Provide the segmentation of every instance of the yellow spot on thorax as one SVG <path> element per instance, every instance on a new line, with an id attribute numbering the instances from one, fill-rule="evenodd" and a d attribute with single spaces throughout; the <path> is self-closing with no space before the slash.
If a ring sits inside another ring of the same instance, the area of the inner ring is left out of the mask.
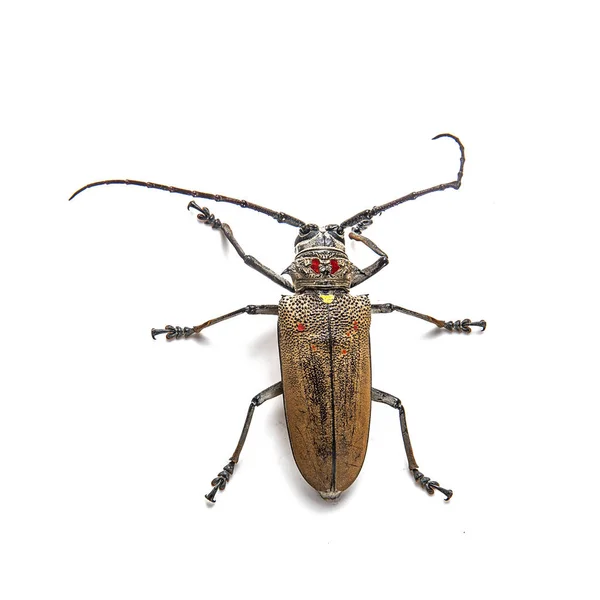
<path id="1" fill-rule="evenodd" d="M 334 301 L 335 297 L 333 294 L 329 294 L 327 295 L 320 295 L 320 297 L 324 303 L 330 304 L 331 303 Z"/>

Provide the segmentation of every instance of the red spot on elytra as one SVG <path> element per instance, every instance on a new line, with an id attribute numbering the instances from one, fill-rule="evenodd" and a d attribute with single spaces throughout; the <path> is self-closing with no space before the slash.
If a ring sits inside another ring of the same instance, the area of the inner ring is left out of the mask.
<path id="1" fill-rule="evenodd" d="M 342 355 L 346 355 L 347 354 L 347 350 L 346 349 L 342 349 L 341 352 Z"/>
<path id="2" fill-rule="evenodd" d="M 353 327 L 355 331 L 358 331 L 358 322 L 356 321 L 353 322 Z"/>
<path id="3" fill-rule="evenodd" d="M 337 260 L 336 259 L 332 259 L 330 262 L 331 268 L 331 273 L 332 275 L 336 273 L 339 269 L 339 265 Z"/>
<path id="4" fill-rule="evenodd" d="M 303 323 L 298 323 L 297 326 L 297 330 L 301 332 L 304 331 L 305 331 L 306 327 Z"/>
<path id="5" fill-rule="evenodd" d="M 314 272 L 318 274 L 320 273 L 320 260 L 316 258 L 315 257 L 312 261 L 311 267 Z"/>

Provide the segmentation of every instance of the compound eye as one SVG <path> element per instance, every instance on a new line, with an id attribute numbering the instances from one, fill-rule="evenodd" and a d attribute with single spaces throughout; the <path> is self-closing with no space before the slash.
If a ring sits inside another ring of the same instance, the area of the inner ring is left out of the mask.
<path id="1" fill-rule="evenodd" d="M 313 258 L 315 259 L 312 259 L 311 267 L 314 272 L 318 274 L 320 273 L 320 260 L 317 258 Z"/>
<path id="2" fill-rule="evenodd" d="M 312 231 L 314 231 L 318 229 L 317 225 L 311 224 L 306 224 L 299 228 L 299 233 L 302 237 L 307 235 Z"/>
<path id="3" fill-rule="evenodd" d="M 326 225 L 326 230 L 331 234 L 337 237 L 341 240 L 345 239 L 344 238 L 344 230 L 341 226 L 335 225 L 328 225 L 327 227 Z"/>

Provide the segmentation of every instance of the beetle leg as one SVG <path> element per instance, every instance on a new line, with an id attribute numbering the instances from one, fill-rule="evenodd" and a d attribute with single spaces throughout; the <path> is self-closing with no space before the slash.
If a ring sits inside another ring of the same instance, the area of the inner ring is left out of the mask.
<path id="1" fill-rule="evenodd" d="M 476 326 L 481 327 L 481 332 L 485 331 L 487 324 L 485 320 L 481 320 L 474 322 L 469 319 L 458 320 L 453 322 L 451 321 L 445 321 L 392 304 L 387 303 L 385 304 L 375 304 L 371 305 L 371 312 L 374 314 L 385 314 L 395 312 L 399 312 L 430 322 L 438 327 L 451 331 L 471 333 L 471 327 Z"/>
<path id="2" fill-rule="evenodd" d="M 368 279 L 377 273 L 390 263 L 387 254 L 380 249 L 374 242 L 357 232 L 352 231 L 348 236 L 353 240 L 358 241 L 364 244 L 380 257 L 377 261 L 364 269 L 359 269 L 352 281 L 350 287 L 354 287 Z"/>
<path id="3" fill-rule="evenodd" d="M 237 445 L 228 463 L 220 473 L 212 480 L 211 484 L 213 487 L 211 491 L 205 495 L 206 499 L 213 503 L 215 502 L 215 497 L 218 491 L 223 491 L 234 471 L 235 465 L 237 464 L 249 430 L 255 408 L 268 400 L 275 398 L 283 393 L 282 383 L 278 382 L 256 395 L 251 401 L 241 435 Z"/>
<path id="4" fill-rule="evenodd" d="M 200 207 L 195 201 L 191 201 L 188 205 L 188 209 L 193 208 L 198 211 L 197 217 L 199 221 L 211 226 L 215 229 L 220 229 L 242 259 L 246 264 L 279 285 L 292 292 L 295 290 L 291 283 L 275 272 L 261 263 L 255 258 L 245 253 L 233 234 L 229 225 L 220 221 L 205 207 Z"/>
<path id="5" fill-rule="evenodd" d="M 434 493 L 434 490 L 438 490 L 446 496 L 445 501 L 449 501 L 453 494 L 453 491 L 440 487 L 438 482 L 432 480 L 428 477 L 424 476 L 419 470 L 415 469 L 413 472 L 414 479 L 431 495 Z"/>
<path id="6" fill-rule="evenodd" d="M 193 334 L 194 332 L 193 328 L 176 326 L 166 325 L 164 329 L 160 329 L 154 328 L 151 331 L 152 338 L 156 339 L 155 335 L 166 334 L 166 339 L 170 340 L 174 338 L 178 340 L 181 336 L 186 338 Z"/>
<path id="7" fill-rule="evenodd" d="M 152 338 L 156 339 L 155 335 L 165 334 L 168 340 L 184 337 L 186 338 L 192 335 L 200 333 L 205 328 L 216 324 L 226 320 L 243 314 L 258 315 L 278 315 L 278 305 L 248 305 L 248 306 L 207 321 L 199 325 L 192 327 L 185 327 L 166 325 L 164 329 L 159 329 L 153 328 L 151 331 Z"/>
<path id="8" fill-rule="evenodd" d="M 450 331 L 453 331 L 469 333 L 471 332 L 471 327 L 476 326 L 481 327 L 481 331 L 485 331 L 487 324 L 485 320 L 481 320 L 476 322 L 473 322 L 468 319 L 463 319 L 462 321 L 458 320 L 454 322 L 450 321 L 444 323 L 444 328 Z"/>
<path id="9" fill-rule="evenodd" d="M 400 399 L 385 392 L 372 388 L 372 401 L 383 403 L 388 405 L 398 410 L 403 441 L 410 469 L 416 482 L 417 482 L 431 495 L 436 489 L 446 496 L 445 501 L 449 501 L 453 494 L 452 490 L 442 488 L 437 481 L 432 480 L 419 471 L 412 447 L 407 426 L 405 411 Z"/>

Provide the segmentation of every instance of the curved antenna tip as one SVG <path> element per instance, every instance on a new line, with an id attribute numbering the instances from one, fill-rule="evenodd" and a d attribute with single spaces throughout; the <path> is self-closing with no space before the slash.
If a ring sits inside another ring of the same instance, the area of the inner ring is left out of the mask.
<path id="1" fill-rule="evenodd" d="M 125 183 L 121 180 L 107 180 L 105 181 L 100 181 L 91 183 L 84 186 L 79 189 L 73 193 L 69 199 L 70 201 L 82 192 L 86 190 L 96 186 L 114 183 Z"/>
<path id="2" fill-rule="evenodd" d="M 436 140 L 443 137 L 448 137 L 456 141 L 457 143 L 462 145 L 459 139 L 459 138 L 452 134 L 448 133 L 441 133 L 432 138 L 432 140 Z"/>

